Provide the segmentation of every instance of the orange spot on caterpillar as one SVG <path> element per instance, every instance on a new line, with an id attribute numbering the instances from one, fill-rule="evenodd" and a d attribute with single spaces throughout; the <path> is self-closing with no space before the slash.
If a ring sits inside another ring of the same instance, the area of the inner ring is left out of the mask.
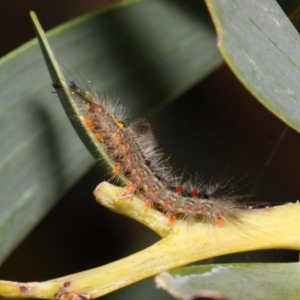
<path id="1" fill-rule="evenodd" d="M 94 123 L 90 118 L 86 117 L 85 116 L 84 122 L 85 120 L 85 124 L 89 127 L 91 131 L 94 131 L 96 127 Z"/>
<path id="2" fill-rule="evenodd" d="M 121 164 L 120 163 L 116 163 L 116 164 L 113 169 L 113 174 L 119 174 L 121 171 Z"/>
<path id="3" fill-rule="evenodd" d="M 225 220 L 221 217 L 217 217 L 216 222 L 219 227 L 225 227 Z"/>
<path id="4" fill-rule="evenodd" d="M 145 201 L 145 210 L 147 210 L 151 208 L 152 206 L 153 208 L 153 203 L 150 201 Z"/>
<path id="5" fill-rule="evenodd" d="M 175 215 L 171 215 L 173 216 L 169 216 L 168 221 L 169 225 L 173 225 L 174 221 L 175 223 L 176 217 Z"/>
<path id="6" fill-rule="evenodd" d="M 183 190 L 183 186 L 181 185 L 177 187 L 176 188 L 176 193 L 181 193 Z"/>
<path id="7" fill-rule="evenodd" d="M 96 139 L 100 142 L 103 142 L 104 140 L 103 136 L 99 133 L 95 133 L 95 135 Z"/>

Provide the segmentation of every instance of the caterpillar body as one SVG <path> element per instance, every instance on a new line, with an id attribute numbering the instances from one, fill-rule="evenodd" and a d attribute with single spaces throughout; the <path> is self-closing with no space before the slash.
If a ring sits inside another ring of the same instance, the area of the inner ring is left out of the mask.
<path id="1" fill-rule="evenodd" d="M 228 190 L 226 182 L 221 182 L 213 184 L 193 184 L 192 181 L 183 182 L 183 176 L 174 176 L 171 166 L 163 157 L 162 152 L 158 149 L 157 144 L 149 123 L 144 118 L 126 126 L 124 108 L 119 104 L 114 105 L 111 101 L 99 99 L 96 92 L 83 89 L 73 81 L 66 85 L 56 83 L 52 84 L 58 94 L 63 88 L 69 92 L 80 108 L 86 125 L 102 145 L 114 164 L 112 175 L 117 176 L 122 173 L 130 183 L 125 187 L 122 197 L 126 198 L 136 192 L 143 196 L 146 208 L 152 207 L 167 215 L 171 224 L 177 219 L 198 220 L 215 224 L 222 227 L 229 221 L 239 221 L 239 217 L 243 207 L 238 201 L 244 196 L 239 196 Z"/>

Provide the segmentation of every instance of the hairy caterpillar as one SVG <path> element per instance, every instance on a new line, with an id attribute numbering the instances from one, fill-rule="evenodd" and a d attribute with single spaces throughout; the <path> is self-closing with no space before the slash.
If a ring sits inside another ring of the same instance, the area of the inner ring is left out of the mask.
<path id="1" fill-rule="evenodd" d="M 122 106 L 114 104 L 109 100 L 100 100 L 96 93 L 82 88 L 73 81 L 68 85 L 61 85 L 54 82 L 53 86 L 58 93 L 63 89 L 68 90 L 78 105 L 84 118 L 85 123 L 97 139 L 101 143 L 114 164 L 111 173 L 115 176 L 124 175 L 130 183 L 125 187 L 122 197 L 129 197 L 136 191 L 144 197 L 146 208 L 152 207 L 162 212 L 168 216 L 171 224 L 177 217 L 189 220 L 199 220 L 215 224 L 221 227 L 231 220 L 238 221 L 242 207 L 239 201 L 244 196 L 239 196 L 228 190 L 226 182 L 221 182 L 214 184 L 193 184 L 192 181 L 183 182 L 183 176 L 174 176 L 171 166 L 162 158 L 162 154 L 158 147 L 150 125 L 146 120 L 140 119 L 126 126 L 124 110 Z"/>

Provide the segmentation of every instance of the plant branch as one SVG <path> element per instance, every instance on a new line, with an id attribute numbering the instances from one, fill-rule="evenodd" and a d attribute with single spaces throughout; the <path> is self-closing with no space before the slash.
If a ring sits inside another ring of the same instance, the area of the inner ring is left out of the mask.
<path id="1" fill-rule="evenodd" d="M 232 253 L 252 250 L 281 248 L 290 249 L 300 249 L 300 204 L 296 203 L 263 209 L 245 211 L 240 223 L 228 223 L 222 228 L 213 225 L 196 222 L 189 224 L 185 221 L 177 220 L 172 226 L 168 222 L 168 218 L 153 209 L 145 209 L 144 201 L 134 196 L 128 199 L 121 199 L 122 189 L 105 182 L 96 187 L 95 194 L 97 201 L 111 210 L 130 217 L 141 222 L 152 229 L 164 238 L 155 244 L 137 253 L 112 263 L 90 270 L 43 282 L 23 283 L 0 281 L 0 293 L 1 297 L 20 298 L 39 298 L 52 299 L 56 293 L 56 299 L 65 300 L 89 299 L 98 297 L 138 281 L 166 270 L 211 257 Z"/>

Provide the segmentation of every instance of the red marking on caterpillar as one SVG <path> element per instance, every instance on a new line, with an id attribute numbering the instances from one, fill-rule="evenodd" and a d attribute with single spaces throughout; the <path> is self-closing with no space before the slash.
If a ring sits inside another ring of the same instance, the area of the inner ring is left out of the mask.
<path id="1" fill-rule="evenodd" d="M 182 185 L 180 185 L 176 187 L 176 193 L 181 193 L 184 189 Z"/>
<path id="2" fill-rule="evenodd" d="M 195 189 L 193 189 L 193 191 L 192 189 L 190 193 L 192 198 L 193 198 L 197 197 L 198 193 L 199 192 Z"/>
<path id="3" fill-rule="evenodd" d="M 101 101 L 95 92 L 88 91 L 79 87 L 74 81 L 67 86 L 56 84 L 52 85 L 58 92 L 62 89 L 67 89 L 78 103 L 87 126 L 103 146 L 110 158 L 115 164 L 111 171 L 114 176 L 124 175 L 130 183 L 125 187 L 121 197 L 123 198 L 130 197 L 135 191 L 144 197 L 145 209 L 154 208 L 167 215 L 170 225 L 178 218 L 189 220 L 198 220 L 215 224 L 223 228 L 228 220 L 239 221 L 239 214 L 242 208 L 238 201 L 244 197 L 235 195 L 228 188 L 226 182 L 214 184 L 196 185 L 189 182 L 183 183 L 182 177 L 174 177 L 171 167 L 163 160 L 149 123 L 142 118 L 127 126 L 124 121 L 124 109 L 119 105 L 113 105 L 107 101 Z"/>

